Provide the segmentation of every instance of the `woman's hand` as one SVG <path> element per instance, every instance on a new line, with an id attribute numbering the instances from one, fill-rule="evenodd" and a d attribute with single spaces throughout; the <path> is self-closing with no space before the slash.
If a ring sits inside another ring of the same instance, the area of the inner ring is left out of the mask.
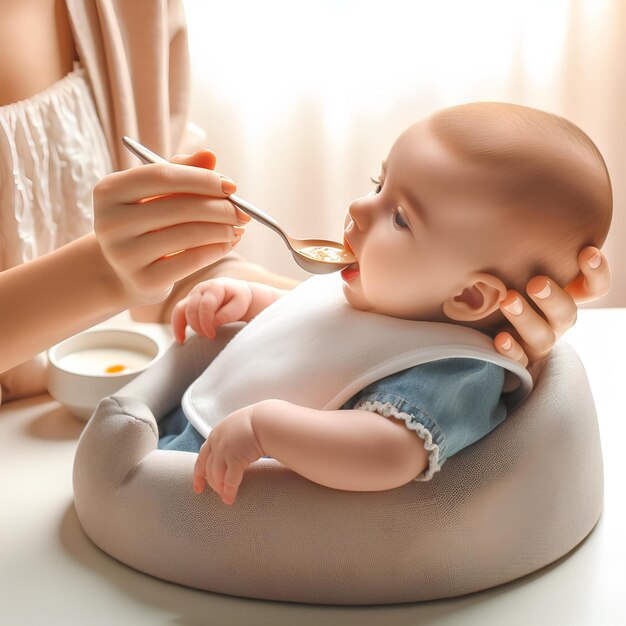
<path id="1" fill-rule="evenodd" d="M 191 156 L 174 157 L 169 165 L 151 164 L 111 174 L 98 182 L 94 189 L 94 229 L 104 256 L 118 277 L 125 291 L 128 305 L 158 303 L 168 296 L 175 282 L 204 267 L 217 261 L 227 254 L 239 240 L 241 233 L 240 227 L 250 219 L 226 199 L 236 188 L 234 183 L 212 171 L 216 158 L 210 151 L 202 150 Z"/>
<path id="2" fill-rule="evenodd" d="M 509 291 L 506 299 L 501 302 L 500 309 L 515 329 L 511 332 L 506 330 L 497 334 L 494 340 L 494 347 L 502 354 L 517 361 L 523 366 L 528 368 L 534 380 L 540 369 L 543 361 L 550 353 L 555 343 L 576 321 L 578 304 L 600 298 L 610 290 L 611 282 L 611 275 L 608 261 L 601 251 L 594 247 L 586 247 L 581 250 L 578 257 L 581 273 L 563 289 L 547 276 L 535 276 L 527 283 L 527 293 L 545 315 L 545 319 L 534 311 L 522 295 L 515 291 Z"/>

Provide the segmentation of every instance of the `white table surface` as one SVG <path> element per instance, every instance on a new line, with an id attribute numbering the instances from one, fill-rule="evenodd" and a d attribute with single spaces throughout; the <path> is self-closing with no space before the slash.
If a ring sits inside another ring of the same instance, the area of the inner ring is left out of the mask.
<path id="1" fill-rule="evenodd" d="M 250 600 L 194 590 L 149 577 L 121 564 L 94 546 L 81 530 L 73 505 L 71 474 L 74 452 L 83 425 L 47 395 L 0 406 L 0 626 L 75 624 L 95 625 L 218 624 L 274 624 L 279 620 L 289 625 L 302 626 L 323 624 L 368 626 L 385 622 L 394 626 L 417 625 L 561 625 L 609 626 L 626 625 L 626 506 L 624 502 L 626 422 L 620 390 L 626 388 L 626 331 L 626 309 L 581 309 L 578 323 L 566 336 L 581 356 L 587 370 L 598 411 L 605 470 L 605 498 L 603 515 L 593 532 L 570 554 L 536 573 L 497 588 L 454 599 L 410 604 L 364 607 L 339 607 Z M 140 325 L 162 343 L 170 340 L 169 329 L 155 325 Z M 120 318 L 104 325 L 120 324 Z"/>

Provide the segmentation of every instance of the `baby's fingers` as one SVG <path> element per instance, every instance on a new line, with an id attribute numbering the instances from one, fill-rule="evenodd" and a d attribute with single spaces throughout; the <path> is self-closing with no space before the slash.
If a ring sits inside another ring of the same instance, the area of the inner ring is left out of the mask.
<path id="1" fill-rule="evenodd" d="M 243 469 L 239 463 L 235 462 L 228 465 L 225 476 L 222 492 L 222 501 L 226 504 L 232 504 L 236 498 L 238 490 L 243 478 Z"/>
<path id="2" fill-rule="evenodd" d="M 251 292 L 248 298 L 243 297 L 239 294 L 235 293 L 229 300 L 225 301 L 215 314 L 214 321 L 215 328 L 216 327 L 233 322 L 240 321 L 248 311 L 252 298 Z M 249 290 L 249 288 L 246 284 L 245 288 Z"/>
<path id="3" fill-rule="evenodd" d="M 197 334 L 211 338 L 215 338 L 215 332 L 213 326 L 213 318 L 220 301 L 216 294 L 211 291 L 203 291 L 199 289 L 193 289 L 186 298 L 187 302 L 185 313 L 187 323 Z"/>
<path id="4" fill-rule="evenodd" d="M 227 468 L 227 464 L 222 454 L 214 452 L 212 456 L 212 463 L 207 463 L 207 476 L 211 476 L 210 486 L 221 498 L 222 496 L 224 483 L 224 479 Z"/>
<path id="5" fill-rule="evenodd" d="M 186 316 L 185 312 L 187 304 L 187 297 L 177 303 L 172 310 L 171 321 L 172 330 L 176 340 L 179 344 L 183 344 L 185 339 L 185 331 L 187 324 Z"/>
<path id="6" fill-rule="evenodd" d="M 203 292 L 197 306 L 196 313 L 200 330 L 200 334 L 204 335 L 213 340 L 216 335 L 216 313 L 224 297 L 224 293 L 220 286 L 216 284 L 212 289 Z"/>
<path id="7" fill-rule="evenodd" d="M 206 476 L 206 469 L 207 461 L 210 455 L 211 450 L 209 442 L 207 440 L 200 449 L 194 466 L 193 477 L 193 485 L 195 493 L 203 493 Z"/>

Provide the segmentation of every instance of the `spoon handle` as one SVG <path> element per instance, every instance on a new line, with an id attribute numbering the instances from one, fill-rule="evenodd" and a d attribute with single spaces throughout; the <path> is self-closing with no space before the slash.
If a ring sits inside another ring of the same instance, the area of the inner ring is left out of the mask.
<path id="1" fill-rule="evenodd" d="M 257 221 L 273 230 L 291 247 L 291 244 L 283 230 L 269 215 L 245 200 L 233 194 L 231 194 L 228 199 L 236 206 Z"/>
<path id="2" fill-rule="evenodd" d="M 127 136 L 123 136 L 122 142 L 127 149 L 145 163 L 154 163 L 169 164 L 167 160 L 148 149 L 146 146 Z"/>
<path id="3" fill-rule="evenodd" d="M 229 199 L 232 203 L 254 219 L 273 230 L 280 236 L 291 249 L 291 243 L 282 229 L 269 215 L 245 200 L 231 193 Z M 165 164 L 170 162 L 153 152 L 143 145 L 129 137 L 124 136 L 122 140 L 123 144 L 136 156 L 145 163 L 160 163 Z"/>

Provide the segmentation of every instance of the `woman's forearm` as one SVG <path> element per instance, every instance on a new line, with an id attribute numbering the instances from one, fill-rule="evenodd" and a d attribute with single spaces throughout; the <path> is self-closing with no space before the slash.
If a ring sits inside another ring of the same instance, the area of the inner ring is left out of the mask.
<path id="1" fill-rule="evenodd" d="M 97 240 L 93 233 L 82 237 L 52 252 L 30 262 L 0 273 L 0 373 L 25 361 L 63 339 L 102 321 L 128 307 L 124 290 L 117 276 L 103 257 Z"/>
<path id="2" fill-rule="evenodd" d="M 253 429 L 260 445 L 265 453 L 311 481 L 336 489 L 359 491 L 377 491 L 395 488 L 407 483 L 423 471 L 427 458 L 421 441 L 403 425 L 375 413 L 357 410 L 320 411 L 277 400 L 268 400 L 255 406 L 252 417 Z"/>

